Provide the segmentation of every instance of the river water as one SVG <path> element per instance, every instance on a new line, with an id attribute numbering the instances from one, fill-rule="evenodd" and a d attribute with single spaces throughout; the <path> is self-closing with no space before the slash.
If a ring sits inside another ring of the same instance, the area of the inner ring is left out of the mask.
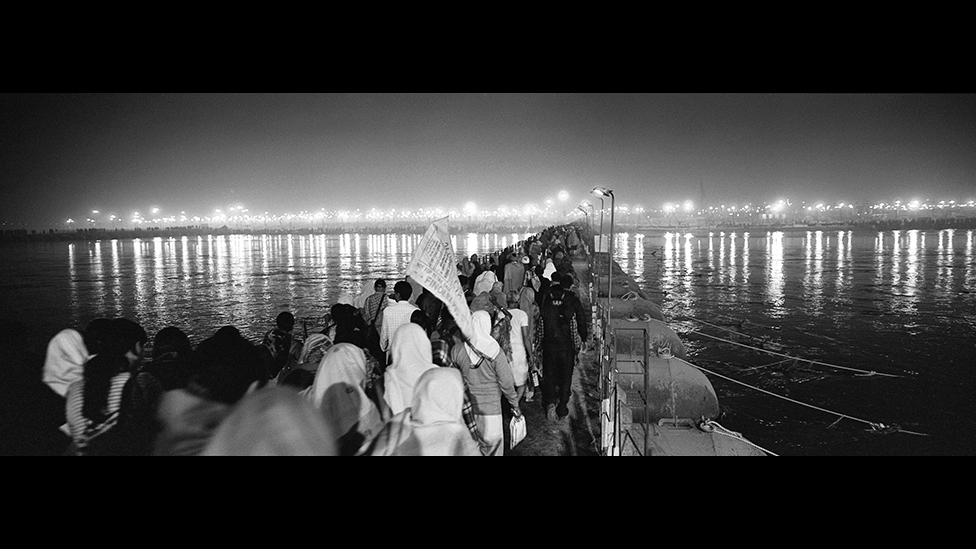
<path id="1" fill-rule="evenodd" d="M 771 452 L 783 455 L 952 455 L 976 453 L 972 415 L 976 346 L 976 236 L 972 230 L 868 232 L 831 231 L 617 234 L 614 257 L 662 306 L 689 347 L 689 361 L 709 370 L 724 413 L 719 422 Z M 385 234 L 308 235 L 295 234 L 19 243 L 0 246 L 0 310 L 27 326 L 24 343 L 42 349 L 51 336 L 64 327 L 81 327 L 97 316 L 127 316 L 140 322 L 150 335 L 168 325 L 179 326 L 196 344 L 223 325 L 234 325 L 253 340 L 272 327 L 275 315 L 286 309 L 300 318 L 320 318 L 343 293 L 354 295 L 378 277 L 401 280 L 421 235 Z M 452 236 L 458 255 L 495 251 L 527 237 L 523 234 L 464 234 Z M 842 370 L 784 358 L 797 357 L 858 370 Z M 870 423 L 912 432 L 879 433 Z M 826 411 L 774 397 L 765 390 Z M 899 376 L 864 375 L 860 371 Z M 779 352 L 773 356 L 752 348 Z"/>
<path id="2" fill-rule="evenodd" d="M 615 259 L 650 293 L 672 320 L 671 325 L 688 345 L 689 361 L 708 370 L 724 413 L 721 423 L 771 452 L 785 455 L 973 455 L 976 451 L 973 410 L 976 367 L 976 235 L 973 230 L 831 231 L 792 231 L 737 232 L 705 231 L 618 235 L 615 239 Z M 811 359 L 840 369 L 789 358 Z"/>

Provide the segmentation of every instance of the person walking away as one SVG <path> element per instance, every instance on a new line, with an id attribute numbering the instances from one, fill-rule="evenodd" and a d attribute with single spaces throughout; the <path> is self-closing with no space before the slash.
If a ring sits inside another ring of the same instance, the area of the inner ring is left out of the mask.
<path id="1" fill-rule="evenodd" d="M 541 308 L 541 313 L 543 328 L 543 354 L 542 405 L 548 420 L 562 419 L 568 416 L 568 405 L 571 392 L 571 385 L 575 362 L 575 338 L 571 332 L 573 316 L 577 322 L 578 335 L 582 340 L 586 340 L 586 313 L 579 299 L 566 286 L 572 284 L 572 278 L 568 276 L 566 281 L 561 274 L 553 273 L 553 282 Z"/>
<path id="2" fill-rule="evenodd" d="M 391 363 L 384 372 L 383 397 L 389 408 L 391 414 L 395 415 L 401 412 L 410 405 L 417 380 L 427 370 L 438 367 L 433 363 L 431 343 L 423 329 L 414 323 L 407 323 L 396 330 L 391 348 Z"/>
<path id="3" fill-rule="evenodd" d="M 383 426 L 383 412 L 366 392 L 369 375 L 365 353 L 362 349 L 350 343 L 338 343 L 327 351 L 317 371 L 313 385 L 304 394 L 324 414 L 336 438 L 335 443 L 340 455 L 351 456 L 361 452 Z"/>
<path id="4" fill-rule="evenodd" d="M 409 407 L 389 421 L 374 440 L 366 454 L 374 456 L 482 456 L 479 446 L 471 437 L 462 419 L 462 409 L 464 396 L 462 377 L 458 370 L 447 368 L 432 368 L 424 372 L 417 380 Z"/>
<path id="5" fill-rule="evenodd" d="M 446 306 L 442 314 L 442 323 L 435 335 L 431 340 L 432 352 L 432 362 L 439 367 L 451 368 L 458 371 L 463 382 L 464 394 L 462 409 L 462 418 L 472 438 L 478 445 L 483 455 L 490 455 L 493 450 L 482 437 L 478 427 L 478 422 L 473 409 L 473 400 L 466 379 L 458 366 L 451 357 L 451 350 L 456 342 L 460 342 L 460 338 L 455 336 L 460 330 Z"/>
<path id="6" fill-rule="evenodd" d="M 374 284 L 374 293 L 367 298 L 360 312 L 366 324 L 367 330 L 367 350 L 381 367 L 385 367 L 386 361 L 385 353 L 380 344 L 380 332 L 383 320 L 383 311 L 389 304 L 386 281 L 382 279 L 377 279 Z"/>
<path id="7" fill-rule="evenodd" d="M 411 314 L 419 309 L 408 301 L 412 293 L 412 287 L 407 281 L 399 281 L 394 285 L 393 302 L 381 312 L 382 324 L 380 331 L 380 348 L 388 360 L 382 363 L 384 368 L 389 361 L 388 354 L 393 336 L 398 328 L 405 324 L 410 323 Z"/>
<path id="8" fill-rule="evenodd" d="M 507 295 L 511 291 L 518 291 L 524 284 L 525 280 L 525 269 L 522 262 L 516 259 L 514 252 L 508 255 L 508 261 L 504 264 L 502 281 L 503 283 L 502 292 Z"/>
<path id="9" fill-rule="evenodd" d="M 493 455 L 504 456 L 504 429 L 502 411 L 502 397 L 507 400 L 515 417 L 521 416 L 511 367 L 497 342 L 491 336 L 491 317 L 486 310 L 479 310 L 472 313 L 473 338 L 465 342 L 463 337 L 451 348 L 451 360 L 459 366 L 467 381 L 473 400 L 473 407 L 479 430 L 484 440 L 491 448 L 495 448 Z"/>
<path id="10" fill-rule="evenodd" d="M 529 372 L 529 358 L 531 354 L 531 346 L 532 338 L 530 332 L 529 321 L 527 313 L 519 309 L 519 292 L 514 290 L 507 293 L 507 303 L 510 316 L 510 338 L 512 354 L 512 360 L 511 364 L 517 396 L 520 402 L 530 385 Z"/>

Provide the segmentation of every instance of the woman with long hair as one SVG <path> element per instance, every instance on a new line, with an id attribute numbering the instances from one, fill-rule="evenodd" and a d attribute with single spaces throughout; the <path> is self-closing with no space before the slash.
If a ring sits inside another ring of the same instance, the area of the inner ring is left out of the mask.
<path id="1" fill-rule="evenodd" d="M 101 352 L 86 362 L 82 378 L 69 386 L 66 398 L 66 417 L 76 455 L 137 455 L 150 453 L 154 425 L 153 418 L 162 390 L 156 379 L 147 373 L 134 379 L 148 337 L 144 329 L 133 321 L 123 318 L 111 320 L 104 347 Z"/>

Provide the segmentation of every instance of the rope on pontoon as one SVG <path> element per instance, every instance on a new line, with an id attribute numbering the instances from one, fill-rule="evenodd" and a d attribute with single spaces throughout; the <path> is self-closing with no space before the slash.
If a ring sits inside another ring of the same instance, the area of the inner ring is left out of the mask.
<path id="1" fill-rule="evenodd" d="M 887 434 L 887 433 L 898 432 L 921 436 L 930 436 L 926 434 L 901 429 L 899 425 L 887 425 L 883 423 L 870 421 L 830 410 L 806 403 L 787 397 L 745 383 L 712 371 L 698 365 L 685 361 L 692 366 L 704 372 L 772 396 L 797 404 L 811 408 L 819 411 L 838 416 L 838 420 L 831 424 L 828 428 L 832 427 L 838 423 L 842 419 L 849 419 L 867 424 L 871 427 L 872 432 Z"/>
<path id="2" fill-rule="evenodd" d="M 760 348 L 711 335 L 705 333 L 697 330 L 693 330 L 687 333 L 702 336 L 719 341 L 751 349 L 757 351 L 785 358 L 838 369 L 858 372 L 866 376 L 882 376 L 900 378 L 905 376 L 873 371 L 869 371 L 853 368 L 841 366 L 823 362 L 785 354 Z"/>
<path id="3" fill-rule="evenodd" d="M 718 422 L 709 419 L 705 419 L 698 425 L 703 431 L 717 434 L 729 437 L 746 443 L 749 445 L 754 447 L 767 454 L 778 457 L 778 455 L 750 441 L 737 432 L 728 429 L 722 426 Z"/>

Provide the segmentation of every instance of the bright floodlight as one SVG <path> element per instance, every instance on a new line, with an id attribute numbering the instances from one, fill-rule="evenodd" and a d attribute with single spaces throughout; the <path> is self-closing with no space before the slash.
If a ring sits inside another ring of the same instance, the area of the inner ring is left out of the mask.
<path id="1" fill-rule="evenodd" d="M 564 202 L 568 200 L 569 196 L 568 192 L 564 190 L 563 190 L 558 193 L 558 196 L 559 200 Z"/>
<path id="2" fill-rule="evenodd" d="M 693 202 L 690 200 L 688 200 L 684 202 L 684 210 L 687 212 L 691 212 L 693 208 Z"/>
<path id="3" fill-rule="evenodd" d="M 600 197 L 609 197 L 613 195 L 613 191 L 605 188 L 606 187 L 596 187 L 590 192 L 594 195 Z"/>
<path id="4" fill-rule="evenodd" d="M 470 216 L 475 214 L 477 210 L 476 204 L 470 201 L 465 204 L 463 209 L 466 215 Z"/>
<path id="5" fill-rule="evenodd" d="M 159 208 L 158 207 L 154 207 L 153 209 L 152 207 L 151 213 L 156 214 L 159 212 Z"/>

